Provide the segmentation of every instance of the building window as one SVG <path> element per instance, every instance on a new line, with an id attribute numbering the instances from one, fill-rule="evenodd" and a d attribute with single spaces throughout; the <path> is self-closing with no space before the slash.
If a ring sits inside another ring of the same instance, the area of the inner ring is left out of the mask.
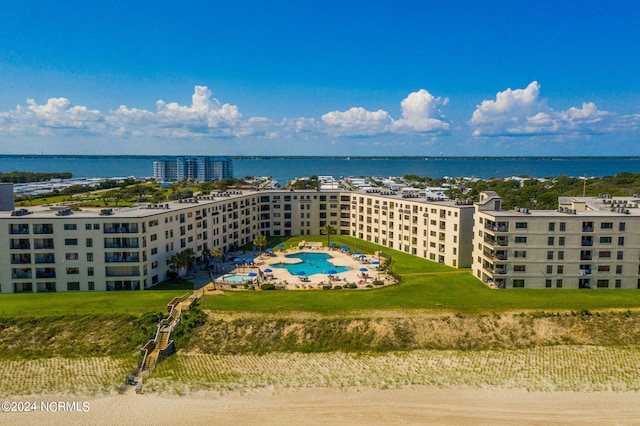
<path id="1" fill-rule="evenodd" d="M 555 242 L 555 241 L 554 237 L 548 237 L 548 244 L 549 246 L 553 246 Z"/>
<path id="2" fill-rule="evenodd" d="M 557 255 L 558 260 L 564 260 L 564 251 L 558 251 L 558 257 Z"/>
<path id="3" fill-rule="evenodd" d="M 88 224 L 90 223 L 86 224 L 85 225 L 85 230 L 91 230 L 92 228 L 92 224 Z"/>
<path id="4" fill-rule="evenodd" d="M 557 265 L 557 274 L 563 274 L 563 265 Z"/>
<path id="5" fill-rule="evenodd" d="M 621 288 L 622 280 L 620 279 L 616 279 L 615 282 L 615 288 Z"/>
<path id="6" fill-rule="evenodd" d="M 518 250 L 514 251 L 514 257 L 519 258 L 525 258 L 526 256 L 526 251 L 521 250 Z"/>
<path id="7" fill-rule="evenodd" d="M 553 272 L 553 265 L 547 265 L 546 268 L 546 273 L 548 274 L 552 274 Z"/>
<path id="8" fill-rule="evenodd" d="M 599 242 L 602 244 L 611 244 L 612 240 L 612 237 L 608 237 L 602 236 L 601 238 L 600 236 Z"/>
<path id="9" fill-rule="evenodd" d="M 559 225 L 559 230 L 562 231 L 566 231 L 566 223 L 564 222 L 560 222 Z"/>
<path id="10" fill-rule="evenodd" d="M 96 230 L 100 230 L 100 224 L 93 224 L 93 229 Z"/>
<path id="11" fill-rule="evenodd" d="M 515 239 L 515 243 L 526 243 L 527 241 L 527 237 L 521 236 L 516 236 Z"/>
<path id="12" fill-rule="evenodd" d="M 78 282 L 67 282 L 67 290 L 70 291 L 79 291 L 80 289 L 80 283 Z"/>
<path id="13" fill-rule="evenodd" d="M 514 268 L 514 272 L 525 272 L 526 270 L 526 265 L 514 265 L 513 270 Z"/>
<path id="14" fill-rule="evenodd" d="M 609 280 L 607 279 L 600 279 L 596 281 L 597 288 L 608 288 L 609 286 Z"/>
<path id="15" fill-rule="evenodd" d="M 526 222 L 516 222 L 515 224 L 515 228 L 518 229 L 527 229 L 528 223 Z"/>
<path id="16" fill-rule="evenodd" d="M 565 237 L 559 237 L 559 238 L 558 242 L 560 246 L 564 246 L 565 244 Z"/>
<path id="17" fill-rule="evenodd" d="M 88 253 L 86 254 L 87 262 L 93 262 L 93 253 Z"/>
<path id="18" fill-rule="evenodd" d="M 88 267 L 87 270 L 87 275 L 90 276 L 94 276 L 94 268 L 92 267 Z"/>
<path id="19" fill-rule="evenodd" d="M 552 251 L 547 251 L 547 260 L 553 260 L 554 256 L 554 252 Z"/>
<path id="20" fill-rule="evenodd" d="M 550 222 L 548 225 L 548 230 L 552 232 L 555 231 L 555 224 L 554 222 Z"/>
<path id="21" fill-rule="evenodd" d="M 613 229 L 613 223 L 611 222 L 603 222 L 600 227 L 602 228 L 600 229 Z"/>
<path id="22" fill-rule="evenodd" d="M 622 265 L 616 265 L 616 274 L 622 274 Z"/>
<path id="23" fill-rule="evenodd" d="M 625 222 L 620 222 L 619 225 L 619 231 L 625 231 Z"/>
<path id="24" fill-rule="evenodd" d="M 74 260 L 78 260 L 78 253 L 66 253 L 65 256 L 65 260 L 69 261 Z"/>
<path id="25" fill-rule="evenodd" d="M 88 290 L 90 291 L 94 291 L 95 289 L 95 283 L 93 281 L 89 281 L 88 284 Z"/>
<path id="26" fill-rule="evenodd" d="M 70 239 L 65 239 L 65 245 L 68 246 L 77 246 L 78 244 L 78 240 L 74 238 L 68 238 Z"/>
<path id="27" fill-rule="evenodd" d="M 525 280 L 523 279 L 514 279 L 513 282 L 513 288 L 524 288 L 525 286 Z"/>
<path id="28" fill-rule="evenodd" d="M 86 238 L 86 247 L 89 248 L 93 247 L 93 242 L 92 238 Z"/>
<path id="29" fill-rule="evenodd" d="M 622 251 L 617 251 L 617 260 L 623 260 L 624 254 L 624 252 Z"/>
<path id="30" fill-rule="evenodd" d="M 621 236 L 619 237 L 618 238 L 618 245 L 620 246 L 624 245 L 624 238 L 625 237 Z"/>
<path id="31" fill-rule="evenodd" d="M 562 288 L 563 284 L 563 280 L 561 279 L 556 279 L 556 288 Z"/>
<path id="32" fill-rule="evenodd" d="M 69 275 L 75 275 L 79 274 L 79 268 L 75 267 L 67 267 L 66 270 L 66 274 Z"/>
<path id="33" fill-rule="evenodd" d="M 550 279 L 546 279 L 545 282 L 545 287 L 547 288 L 551 288 L 552 286 L 552 280 Z"/>
<path id="34" fill-rule="evenodd" d="M 599 257 L 602 258 L 610 258 L 611 256 L 611 252 L 609 251 L 599 251 Z"/>
<path id="35" fill-rule="evenodd" d="M 64 224 L 64 230 L 77 230 L 77 224 Z"/>

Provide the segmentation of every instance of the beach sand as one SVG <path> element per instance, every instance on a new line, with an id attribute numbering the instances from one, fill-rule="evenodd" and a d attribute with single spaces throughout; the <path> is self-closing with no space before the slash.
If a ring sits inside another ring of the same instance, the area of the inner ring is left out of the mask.
<path id="1" fill-rule="evenodd" d="M 366 388 L 314 388 L 286 389 L 270 388 L 221 394 L 213 392 L 199 392 L 183 396 L 132 393 L 99 397 L 62 396 L 58 395 L 14 398 L 15 401 L 56 401 L 88 403 L 88 412 L 54 412 L 0 413 L 0 424 L 25 425 L 160 425 L 202 425 L 206 424 L 227 425 L 323 425 L 330 424 L 353 425 L 412 425 L 435 424 L 477 425 L 516 424 L 565 425 L 640 424 L 640 394 L 633 392 L 533 392 L 499 388 L 477 389 L 412 386 L 404 388 L 383 390 Z"/>

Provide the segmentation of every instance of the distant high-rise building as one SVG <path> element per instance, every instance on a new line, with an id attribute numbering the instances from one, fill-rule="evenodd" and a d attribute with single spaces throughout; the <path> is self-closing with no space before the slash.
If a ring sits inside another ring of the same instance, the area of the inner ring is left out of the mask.
<path id="1" fill-rule="evenodd" d="M 164 157 L 159 159 L 153 163 L 154 177 L 157 181 L 166 182 L 172 182 L 185 179 L 200 182 L 220 180 L 233 177 L 233 169 L 231 160 L 225 157 L 211 157 L 200 156 L 196 157 L 186 157 L 168 158 Z"/>

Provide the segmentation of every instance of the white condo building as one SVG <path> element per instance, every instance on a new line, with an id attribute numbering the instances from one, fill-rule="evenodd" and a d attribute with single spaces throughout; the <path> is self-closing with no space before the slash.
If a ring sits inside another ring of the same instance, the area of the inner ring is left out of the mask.
<path id="1" fill-rule="evenodd" d="M 351 235 L 378 244 L 381 250 L 391 248 L 456 267 L 469 267 L 471 262 L 470 238 L 473 221 L 473 204 L 458 205 L 453 202 L 430 202 L 423 198 L 405 198 L 394 194 L 335 191 L 273 191 L 228 192 L 186 201 L 126 208 L 72 210 L 65 207 L 36 207 L 0 212 L 0 292 L 95 291 L 148 288 L 166 279 L 169 271 L 168 257 L 190 247 L 199 256 L 205 251 L 220 248 L 224 254 L 252 241 L 257 236 L 319 235 L 326 225 L 332 225 L 340 235 Z"/>
<path id="2" fill-rule="evenodd" d="M 502 200 L 495 192 L 484 192 L 476 206 L 473 248 L 473 273 L 479 279 L 490 285 L 502 288 L 614 288 L 634 289 L 640 288 L 640 212 L 637 199 L 629 197 L 560 197 L 558 210 L 530 210 L 526 209 L 502 210 Z"/>
<path id="3" fill-rule="evenodd" d="M 339 235 L 348 235 L 377 245 L 381 251 L 392 249 L 457 268 L 472 268 L 474 276 L 491 286 L 509 288 L 640 288 L 640 210 L 635 199 L 562 197 L 557 211 L 502 210 L 502 200 L 496 193 L 484 192 L 476 204 L 433 200 L 416 195 L 370 189 L 359 191 L 332 190 L 324 191 L 286 191 L 282 190 L 226 192 L 189 200 L 114 209 L 85 208 L 76 212 L 67 207 L 32 207 L 14 210 L 12 203 L 0 201 L 4 208 L 0 213 L 0 293 L 145 289 L 165 280 L 170 269 L 167 258 L 189 247 L 199 256 L 214 248 L 226 253 L 253 241 L 257 235 L 274 236 L 319 235 L 326 225 L 331 225 Z M 5 191 L 7 196 L 13 197 L 12 191 Z"/>

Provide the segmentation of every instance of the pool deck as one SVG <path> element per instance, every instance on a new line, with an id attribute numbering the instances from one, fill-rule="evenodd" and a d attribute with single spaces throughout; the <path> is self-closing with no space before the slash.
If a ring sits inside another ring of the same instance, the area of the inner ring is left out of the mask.
<path id="1" fill-rule="evenodd" d="M 374 255 L 366 255 L 366 257 L 360 257 L 336 248 L 330 249 L 324 247 L 310 248 L 294 248 L 270 252 L 255 253 L 253 265 L 236 265 L 230 262 L 222 265 L 226 274 L 232 274 L 247 275 L 250 271 L 259 274 L 254 279 L 254 283 L 273 283 L 278 288 L 290 290 L 321 289 L 329 286 L 343 286 L 349 283 L 355 283 L 360 290 L 371 284 L 377 277 L 387 285 L 394 283 L 393 279 L 383 272 L 378 272 L 372 262 L 378 260 Z M 285 257 L 288 255 L 301 253 L 323 253 L 331 255 L 332 259 L 329 260 L 332 265 L 349 267 L 351 270 L 334 274 L 331 280 L 327 274 L 320 273 L 302 276 L 293 275 L 285 268 L 279 268 L 274 265 L 286 263 L 290 264 L 301 263 L 300 259 Z M 228 283 L 222 283 L 221 276 L 208 287 L 212 289 L 234 290 Z M 247 253 L 228 253 L 227 258 L 246 257 Z M 364 277 L 361 268 L 367 268 Z M 264 269 L 271 269 L 272 272 L 265 273 Z"/>

